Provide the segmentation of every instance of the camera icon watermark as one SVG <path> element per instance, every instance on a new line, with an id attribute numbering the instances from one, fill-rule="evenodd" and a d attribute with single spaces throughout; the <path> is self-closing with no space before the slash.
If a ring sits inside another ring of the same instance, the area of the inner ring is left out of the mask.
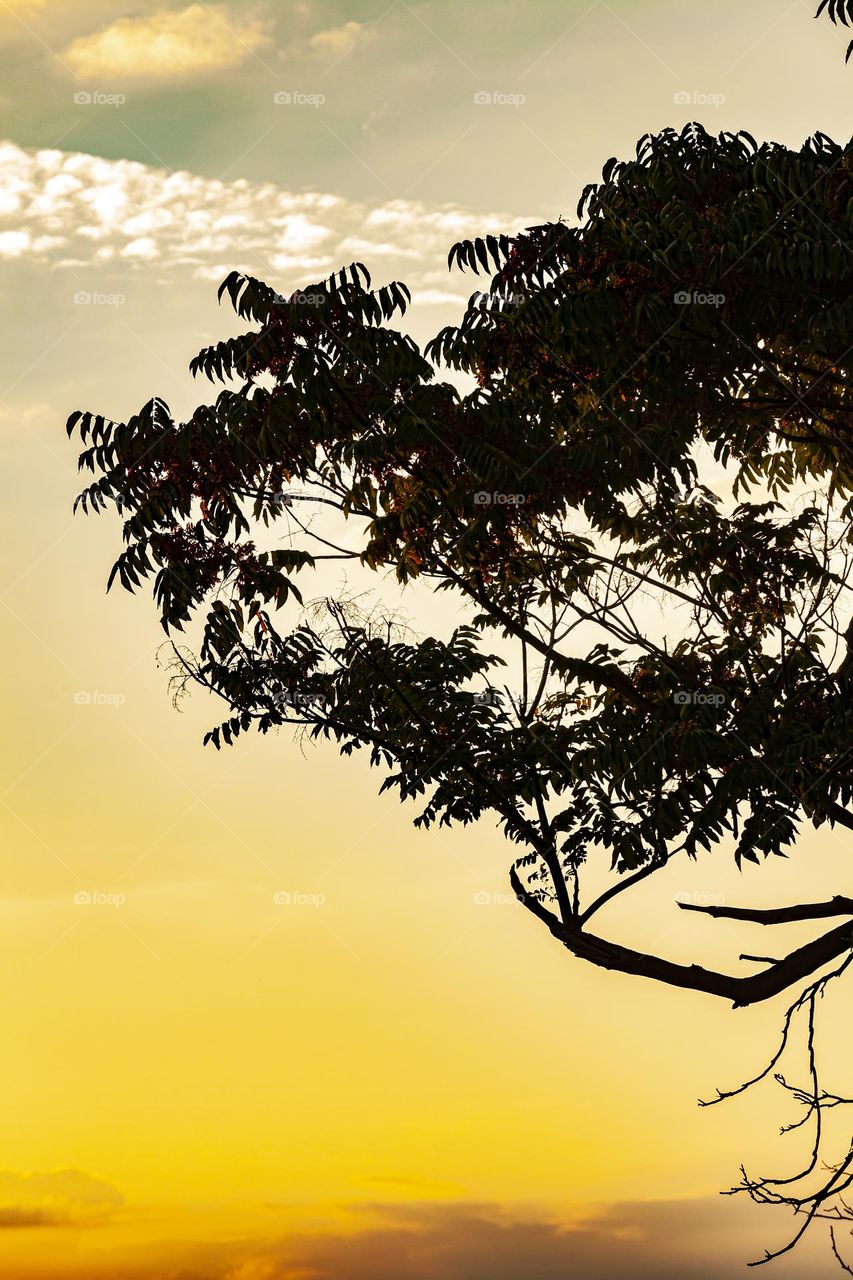
<path id="1" fill-rule="evenodd" d="M 678 690 L 673 693 L 673 701 L 676 706 L 708 706 L 719 707 L 725 704 L 727 700 L 725 695 L 720 692 L 706 692 L 698 691 Z"/>
<path id="2" fill-rule="evenodd" d="M 726 95 L 718 93 L 709 93 L 695 90 L 691 91 L 681 90 L 673 93 L 673 104 L 683 106 L 689 105 L 696 106 L 709 106 L 718 108 L 726 103 Z"/>
<path id="3" fill-rule="evenodd" d="M 108 306 L 117 307 L 123 305 L 126 301 L 126 295 L 115 293 L 94 292 L 83 290 L 74 292 L 73 299 L 74 305 L 93 306 Z"/>
<path id="4" fill-rule="evenodd" d="M 126 95 L 121 93 L 107 93 L 99 91 L 90 91 L 82 90 L 74 93 L 73 98 L 74 104 L 78 106 L 107 106 L 118 108 L 124 105 L 127 101 Z"/>
<path id="5" fill-rule="evenodd" d="M 500 305 L 505 309 L 517 308 L 530 299 L 528 294 L 511 292 L 501 294 L 484 291 L 478 291 L 471 296 L 469 303 L 471 307 L 480 310 L 488 310 Z"/>
<path id="6" fill-rule="evenodd" d="M 503 892 L 499 893 L 495 893 L 484 891 L 479 891 L 473 895 L 473 901 L 475 905 L 496 905 L 501 906 L 510 905 L 521 900 L 517 895 Z"/>
<path id="7" fill-rule="evenodd" d="M 322 93 L 310 93 L 299 90 L 283 90 L 273 93 L 273 104 L 281 106 L 304 106 L 318 108 L 326 103 L 326 96 Z"/>
<path id="8" fill-rule="evenodd" d="M 79 690 L 72 695 L 74 704 L 80 706 L 107 706 L 118 707 L 126 704 L 126 695 L 119 693 L 106 693 L 98 691 Z"/>
<path id="9" fill-rule="evenodd" d="M 721 293 L 704 292 L 699 290 L 679 290 L 674 293 L 673 298 L 674 303 L 679 306 L 711 306 L 717 308 L 723 306 L 727 297 Z"/>
<path id="10" fill-rule="evenodd" d="M 474 705 L 499 708 L 502 706 L 502 697 L 498 690 L 490 687 L 476 692 L 473 696 Z"/>
<path id="11" fill-rule="evenodd" d="M 473 101 L 475 105 L 481 106 L 486 105 L 507 106 L 517 108 L 526 102 L 526 95 L 522 93 L 510 93 L 502 91 L 478 91 L 473 94 Z"/>
<path id="12" fill-rule="evenodd" d="M 273 894 L 273 903 L 278 906 L 308 906 L 316 909 L 326 904 L 326 896 L 321 893 L 309 893 L 298 891 L 278 891 Z"/>
<path id="13" fill-rule="evenodd" d="M 522 506 L 528 503 L 530 495 L 521 493 L 507 493 L 495 491 L 476 491 L 473 496 L 474 504 L 478 506 L 502 505 L 511 506 Z"/>
<path id="14" fill-rule="evenodd" d="M 124 893 L 108 893 L 100 891 L 77 891 L 73 896 L 74 905 L 83 906 L 91 905 L 119 907 L 126 904 L 127 898 Z"/>

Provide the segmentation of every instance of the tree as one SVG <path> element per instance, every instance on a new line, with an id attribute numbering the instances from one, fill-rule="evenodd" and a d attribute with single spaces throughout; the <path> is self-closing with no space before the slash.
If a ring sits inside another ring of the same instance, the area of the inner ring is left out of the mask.
<path id="1" fill-rule="evenodd" d="M 577 227 L 563 221 L 454 245 L 449 266 L 491 276 L 487 291 L 474 293 L 459 327 L 444 329 L 424 350 L 389 324 L 407 309 L 408 290 L 396 281 L 375 291 L 361 263 L 284 298 L 259 281 L 233 272 L 219 290 L 253 329 L 200 352 L 193 372 L 236 383 L 178 424 L 158 397 L 125 424 L 77 411 L 68 421 L 86 445 L 79 462 L 99 475 L 77 500 L 89 511 L 119 504 L 126 543 L 109 577 L 132 591 L 151 575 L 162 624 L 170 638 L 198 619 L 198 644 L 173 644 L 180 683 L 198 682 L 225 701 L 229 716 L 205 737 L 218 749 L 248 730 L 293 725 L 349 754 L 364 749 L 402 799 L 420 802 L 416 825 L 468 823 L 490 814 L 517 849 L 509 874 L 516 897 L 574 957 L 747 1006 L 791 991 L 782 1047 L 799 1015 L 807 1022 L 812 1083 L 793 1090 L 817 1128 L 814 1154 L 800 1181 L 820 1171 L 824 1111 L 844 1101 L 821 1091 L 813 1067 L 815 998 L 853 962 L 853 897 L 762 910 L 681 903 L 711 916 L 762 924 L 824 920 L 812 941 L 775 960 L 743 957 L 749 972 L 720 972 L 623 946 L 594 928 L 607 905 L 675 860 L 710 850 L 754 863 L 787 852 L 803 826 L 853 828 L 853 624 L 850 619 L 853 405 L 851 394 L 853 151 L 817 133 L 799 151 L 693 125 L 640 140 L 635 160 L 605 164 L 602 182 L 583 192 Z M 304 605 L 297 579 L 319 582 L 328 561 L 352 561 L 415 593 L 447 591 L 468 608 L 467 620 L 448 633 L 411 637 L 386 609 L 343 594 Z M 788 1179 L 743 1179 L 754 1199 L 789 1203 L 810 1220 L 844 1217 L 843 1192 L 853 1184 L 853 1147 L 814 1191 Z M 591 897 L 584 873 L 603 859 L 613 871 L 609 888 Z M 439 364 L 450 367 L 469 389 L 436 379 Z M 358 552 L 343 545 L 353 526 L 363 532 Z"/>

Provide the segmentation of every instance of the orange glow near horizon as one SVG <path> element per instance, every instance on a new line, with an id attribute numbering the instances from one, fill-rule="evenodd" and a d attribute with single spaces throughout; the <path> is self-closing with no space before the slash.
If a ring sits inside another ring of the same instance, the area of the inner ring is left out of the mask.
<path id="1" fill-rule="evenodd" d="M 303 4 L 18 0 L 0 7 L 0 46 L 9 66 L 2 191 L 0 245 L 7 308 L 2 387 L 2 596 L 7 682 L 2 750 L 4 1052 L 0 1061 L 0 1280 L 443 1280 L 551 1278 L 701 1280 L 733 1274 L 788 1225 L 716 1194 L 736 1179 L 739 1160 L 779 1168 L 779 1098 L 771 1091 L 709 1111 L 695 1101 L 748 1076 L 779 1032 L 779 1006 L 736 1012 L 710 999 L 595 970 L 570 957 L 509 895 L 510 847 L 494 826 L 421 832 L 365 762 L 281 735 L 248 736 L 219 754 L 201 744 L 219 709 L 197 692 L 176 712 L 156 653 L 163 640 L 149 596 L 103 591 L 121 537 L 117 515 L 71 518 L 80 481 L 62 423 L 75 407 L 128 415 L 157 391 L 180 413 L 208 393 L 185 374 L 188 358 L 235 327 L 214 289 L 234 265 L 298 285 L 355 256 L 414 281 L 413 329 L 420 338 L 455 320 L 472 281 L 446 277 L 446 249 L 482 217 L 487 231 L 563 214 L 609 155 L 629 151 L 638 134 L 706 112 L 708 125 L 800 139 L 815 128 L 842 131 L 850 86 L 835 32 L 770 2 L 697 7 L 695 32 L 671 0 L 505 6 L 395 5 L 312 0 Z M 679 958 L 735 965 L 745 936 L 727 924 L 679 913 L 676 898 L 702 892 L 759 905 L 839 891 L 850 839 L 807 832 L 791 861 L 738 872 L 724 853 L 666 873 L 602 917 L 602 933 Z M 841 1091 L 853 1043 L 839 997 L 830 995 L 823 1024 L 828 1087 Z M 780 1280 L 835 1274 L 811 1247 L 775 1271 Z M 526 108 L 496 114 L 474 101 L 482 89 L 524 93 Z M 273 90 L 326 95 L 324 105 L 273 105 Z M 217 36 L 196 48 L 198 23 L 216 10 Z M 802 55 L 802 98 L 788 91 Z M 722 105 L 694 106 L 702 92 L 725 97 Z"/>

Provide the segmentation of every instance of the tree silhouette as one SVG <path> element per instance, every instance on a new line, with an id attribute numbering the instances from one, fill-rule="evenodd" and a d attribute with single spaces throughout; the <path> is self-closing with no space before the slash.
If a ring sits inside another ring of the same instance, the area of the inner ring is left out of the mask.
<path id="1" fill-rule="evenodd" d="M 517 898 L 571 954 L 596 965 L 722 998 L 741 1008 L 791 991 L 782 1046 L 803 1019 L 812 1069 L 806 1087 L 789 1086 L 815 1128 L 814 1156 L 798 1180 L 747 1178 L 740 1189 L 816 1218 L 845 1218 L 844 1192 L 853 1182 L 853 1148 L 812 1191 L 799 1189 L 821 1169 L 825 1111 L 845 1101 L 820 1089 L 814 1067 L 815 1000 L 853 959 L 853 898 L 761 910 L 682 901 L 682 909 L 765 926 L 808 920 L 828 922 L 811 941 L 778 958 L 742 957 L 746 972 L 717 971 L 618 943 L 594 928 L 608 904 L 671 864 L 709 850 L 756 863 L 791 849 L 802 826 L 853 828 L 853 626 L 850 619 L 853 404 L 851 389 L 853 151 L 817 133 L 799 151 L 693 125 L 642 139 L 633 160 L 605 164 L 602 182 L 583 192 L 577 227 L 562 221 L 454 245 L 449 265 L 490 277 L 487 290 L 473 294 L 459 327 L 444 329 L 424 350 L 393 326 L 410 299 L 402 283 L 375 290 L 360 263 L 289 297 L 236 272 L 220 288 L 252 330 L 201 351 L 193 372 L 234 383 L 180 424 L 157 397 L 125 424 L 78 411 L 67 424 L 86 444 L 80 463 L 99 475 L 77 500 L 90 511 L 118 503 L 126 542 L 110 576 L 132 591 L 150 576 L 165 632 L 200 631 L 173 649 L 181 682 L 199 682 L 226 702 L 229 717 L 206 736 L 217 749 L 250 729 L 294 725 L 350 754 L 363 748 L 401 798 L 418 801 L 417 825 L 468 823 L 490 814 L 518 850 L 508 873 Z M 330 561 L 393 578 L 417 600 L 442 590 L 468 609 L 465 623 L 418 638 L 398 625 L 389 606 L 323 588 Z M 591 893 L 589 876 L 602 862 L 612 869 L 608 888 Z M 438 365 L 452 368 L 461 387 L 437 379 Z M 307 607 L 297 580 L 315 584 Z"/>

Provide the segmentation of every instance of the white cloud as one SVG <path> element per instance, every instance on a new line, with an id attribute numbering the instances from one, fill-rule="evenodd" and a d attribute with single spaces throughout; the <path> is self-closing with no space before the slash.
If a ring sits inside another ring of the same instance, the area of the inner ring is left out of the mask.
<path id="1" fill-rule="evenodd" d="M 446 290 L 422 289 L 413 291 L 412 298 L 412 304 L 422 306 L 441 306 L 458 304 L 459 296 Z"/>
<path id="2" fill-rule="evenodd" d="M 339 244 L 340 249 L 345 254 L 351 255 L 360 260 L 364 254 L 376 257 L 417 260 L 420 256 L 418 249 L 397 243 L 387 243 L 379 239 L 372 239 L 359 235 L 349 236 Z"/>
<path id="3" fill-rule="evenodd" d="M 333 233 L 327 226 L 314 223 L 303 212 L 285 216 L 283 228 L 278 239 L 278 247 L 285 251 L 293 253 L 313 249 L 331 237 Z"/>
<path id="4" fill-rule="evenodd" d="M 31 237 L 29 232 L 18 230 L 7 230 L 0 233 L 0 258 L 15 258 L 23 256 L 31 246 Z"/>
<path id="5" fill-rule="evenodd" d="M 365 30 L 364 24 L 357 21 L 351 20 L 340 26 L 318 32 L 308 40 L 308 47 L 311 52 L 321 56 L 334 57 L 341 57 L 346 53 L 359 41 Z"/>
<path id="6" fill-rule="evenodd" d="M 142 237 L 134 240 L 127 244 L 122 251 L 123 257 L 149 261 L 155 259 L 158 255 L 157 243 L 152 237 Z"/>
<path id="7" fill-rule="evenodd" d="M 231 13 L 226 5 L 193 3 L 183 10 L 162 10 L 144 17 L 126 17 L 93 34 L 75 38 L 62 55 L 80 79 L 90 81 L 101 79 L 111 83 L 128 78 L 179 78 L 201 72 L 227 69 L 241 63 L 270 41 L 266 28 L 258 18 L 248 19 Z"/>
<path id="8" fill-rule="evenodd" d="M 472 277 L 446 271 L 447 252 L 455 240 L 491 232 L 512 232 L 528 222 L 503 214 L 483 214 L 458 207 L 395 199 L 378 206 L 355 202 L 327 192 L 292 193 L 269 183 L 213 180 L 184 171 L 170 174 L 140 163 L 51 150 L 31 151 L 10 142 L 0 143 L 0 166 L 4 174 L 4 199 L 0 203 L 0 259 L 40 263 L 45 269 L 150 274 L 221 280 L 232 268 L 251 272 L 285 291 L 313 282 L 355 259 L 365 263 L 380 283 L 399 277 L 409 284 L 423 306 L 464 300 L 478 285 Z"/>

